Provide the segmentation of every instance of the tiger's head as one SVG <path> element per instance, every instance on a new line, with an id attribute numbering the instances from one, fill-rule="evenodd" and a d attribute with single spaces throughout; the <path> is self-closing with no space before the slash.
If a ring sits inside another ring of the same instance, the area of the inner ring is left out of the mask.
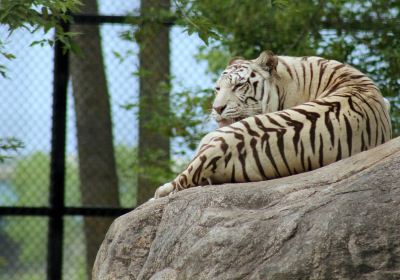
<path id="1" fill-rule="evenodd" d="M 271 80 L 278 77 L 276 70 L 278 59 L 271 51 L 263 51 L 259 57 L 253 60 L 246 60 L 242 58 L 236 58 L 232 59 L 217 81 L 215 88 L 215 98 L 213 104 L 211 115 L 221 127 L 228 125 L 245 118 L 251 116 L 265 112 L 265 101 L 268 97 L 268 88 Z"/>

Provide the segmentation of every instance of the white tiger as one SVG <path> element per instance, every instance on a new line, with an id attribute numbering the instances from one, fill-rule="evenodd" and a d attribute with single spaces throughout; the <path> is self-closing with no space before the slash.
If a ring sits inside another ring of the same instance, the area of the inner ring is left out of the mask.
<path id="1" fill-rule="evenodd" d="M 243 182 L 267 180 L 312 170 L 376 146 L 391 139 L 391 126 L 389 114 L 389 106 L 372 80 L 358 70 L 346 64 L 318 57 L 300 57 L 276 56 L 266 50 L 256 60 L 235 59 L 229 64 L 216 83 L 212 115 L 219 124 L 220 128 L 206 135 L 201 142 L 197 154 L 185 170 L 172 181 L 158 188 L 155 194 L 156 198 L 191 187 L 212 183 Z"/>

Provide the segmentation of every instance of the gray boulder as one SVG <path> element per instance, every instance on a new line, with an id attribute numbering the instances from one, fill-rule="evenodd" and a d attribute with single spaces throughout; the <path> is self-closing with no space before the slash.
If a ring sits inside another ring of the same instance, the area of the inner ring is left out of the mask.
<path id="1" fill-rule="evenodd" d="M 243 184 L 230 184 L 193 188 L 168 197 L 145 203 L 133 211 L 117 219 L 110 228 L 98 253 L 93 272 L 93 279 L 166 279 L 361 279 L 400 279 L 400 137 L 376 148 L 311 172 L 269 181 Z"/>

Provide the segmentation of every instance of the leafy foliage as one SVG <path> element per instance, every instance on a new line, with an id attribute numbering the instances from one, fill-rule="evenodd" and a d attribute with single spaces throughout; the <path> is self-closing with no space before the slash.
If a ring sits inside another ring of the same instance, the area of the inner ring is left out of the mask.
<path id="1" fill-rule="evenodd" d="M 137 170 L 139 167 L 137 159 L 137 148 L 123 145 L 119 145 L 115 147 L 116 160 L 119 185 L 119 193 L 120 203 L 121 207 L 133 207 L 137 196 L 137 172 L 132 172 Z"/>
<path id="2" fill-rule="evenodd" d="M 0 8 L 0 23 L 5 24 L 9 27 L 10 33 L 19 28 L 25 28 L 33 32 L 41 28 L 43 28 L 46 34 L 51 29 L 55 27 L 60 29 L 60 22 L 67 22 L 71 20 L 69 13 L 78 11 L 78 7 L 82 4 L 80 0 L 67 0 L 63 1 L 49 0 L 2 0 Z"/>
<path id="3" fill-rule="evenodd" d="M 12 157 L 8 154 L 10 154 L 10 152 L 16 152 L 18 149 L 23 147 L 23 143 L 19 140 L 15 138 L 7 138 L 1 139 L 0 137 L 0 163 L 4 161 L 6 159 Z"/>
<path id="4" fill-rule="evenodd" d="M 23 28 L 28 29 L 32 33 L 42 28 L 46 35 L 51 29 L 55 29 L 55 39 L 45 39 L 32 42 L 32 45 L 40 44 L 38 45 L 48 44 L 52 46 L 57 40 L 62 42 L 65 50 L 70 49 L 76 52 L 80 51 L 71 39 L 71 37 L 75 34 L 64 29 L 62 25 L 71 21 L 70 12 L 78 12 L 78 9 L 82 4 L 80 0 L 63 0 L 65 1 L 55 0 L 2 0 L 0 3 L 0 24 L 6 25 L 8 27 L 10 36 L 16 29 Z M 4 49 L 4 39 L 0 39 L 0 54 L 8 59 L 12 59 L 15 57 Z M 0 65 L 0 74 L 5 77 L 5 70 L 4 65 Z"/>
<path id="5" fill-rule="evenodd" d="M 381 89 L 384 95 L 390 99 L 392 106 L 392 120 L 395 135 L 400 135 L 400 80 L 398 76 L 400 69 L 400 51 L 399 47 L 400 29 L 400 0 L 382 1 L 343 0 L 269 1 L 237 1 L 223 0 L 215 1 L 209 0 L 199 1 L 177 0 L 178 14 L 182 16 L 188 26 L 188 32 L 197 31 L 206 42 L 211 38 L 211 42 L 208 47 L 204 47 L 200 50 L 199 59 L 207 59 L 211 73 L 220 73 L 229 57 L 240 55 L 246 58 L 255 58 L 262 50 L 269 49 L 278 54 L 293 55 L 318 55 L 349 63 L 360 69 L 371 76 Z M 214 34 L 219 34 L 217 39 Z"/>
<path id="6" fill-rule="evenodd" d="M 186 90 L 175 92 L 171 95 L 170 106 L 174 110 L 170 110 L 168 114 L 164 114 L 157 112 L 154 117 L 146 122 L 146 127 L 152 130 L 158 131 L 164 135 L 167 135 L 174 139 L 176 144 L 173 150 L 175 157 L 169 162 L 159 163 L 150 169 L 145 169 L 137 163 L 137 150 L 130 151 L 132 161 L 130 166 L 131 168 L 126 174 L 133 171 L 134 174 L 143 174 L 148 180 L 157 184 L 171 180 L 175 175 L 180 166 L 190 159 L 185 158 L 189 151 L 195 150 L 201 138 L 207 130 L 207 116 L 210 106 L 211 108 L 212 95 L 209 90 L 198 89 L 190 91 Z M 151 100 L 151 104 L 157 104 L 158 108 L 164 108 L 168 111 L 168 107 L 163 104 L 164 101 L 160 94 L 156 94 Z M 146 160 L 149 162 L 156 162 L 161 155 L 162 151 L 152 150 L 151 154 L 149 153 Z M 139 102 L 132 102 L 124 105 L 124 109 L 137 111 L 139 107 Z M 166 84 L 161 84 L 156 90 L 159 92 L 172 92 L 172 88 Z M 142 100 L 147 99 L 142 96 Z"/>
<path id="7" fill-rule="evenodd" d="M 12 53 L 7 52 L 5 48 L 4 43 L 0 41 L 0 57 L 3 57 L 8 60 L 12 60 L 16 58 L 15 57 Z M 7 70 L 5 66 L 0 64 L 0 75 L 4 77 L 2 78 L 7 78 Z"/>

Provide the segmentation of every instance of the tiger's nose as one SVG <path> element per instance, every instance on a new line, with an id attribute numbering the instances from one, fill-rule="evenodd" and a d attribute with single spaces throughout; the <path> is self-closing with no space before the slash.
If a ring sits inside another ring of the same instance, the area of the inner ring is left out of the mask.
<path id="1" fill-rule="evenodd" d="M 227 105 L 223 105 L 225 106 L 213 107 L 213 108 L 217 113 L 221 115 L 224 110 L 226 109 Z"/>

